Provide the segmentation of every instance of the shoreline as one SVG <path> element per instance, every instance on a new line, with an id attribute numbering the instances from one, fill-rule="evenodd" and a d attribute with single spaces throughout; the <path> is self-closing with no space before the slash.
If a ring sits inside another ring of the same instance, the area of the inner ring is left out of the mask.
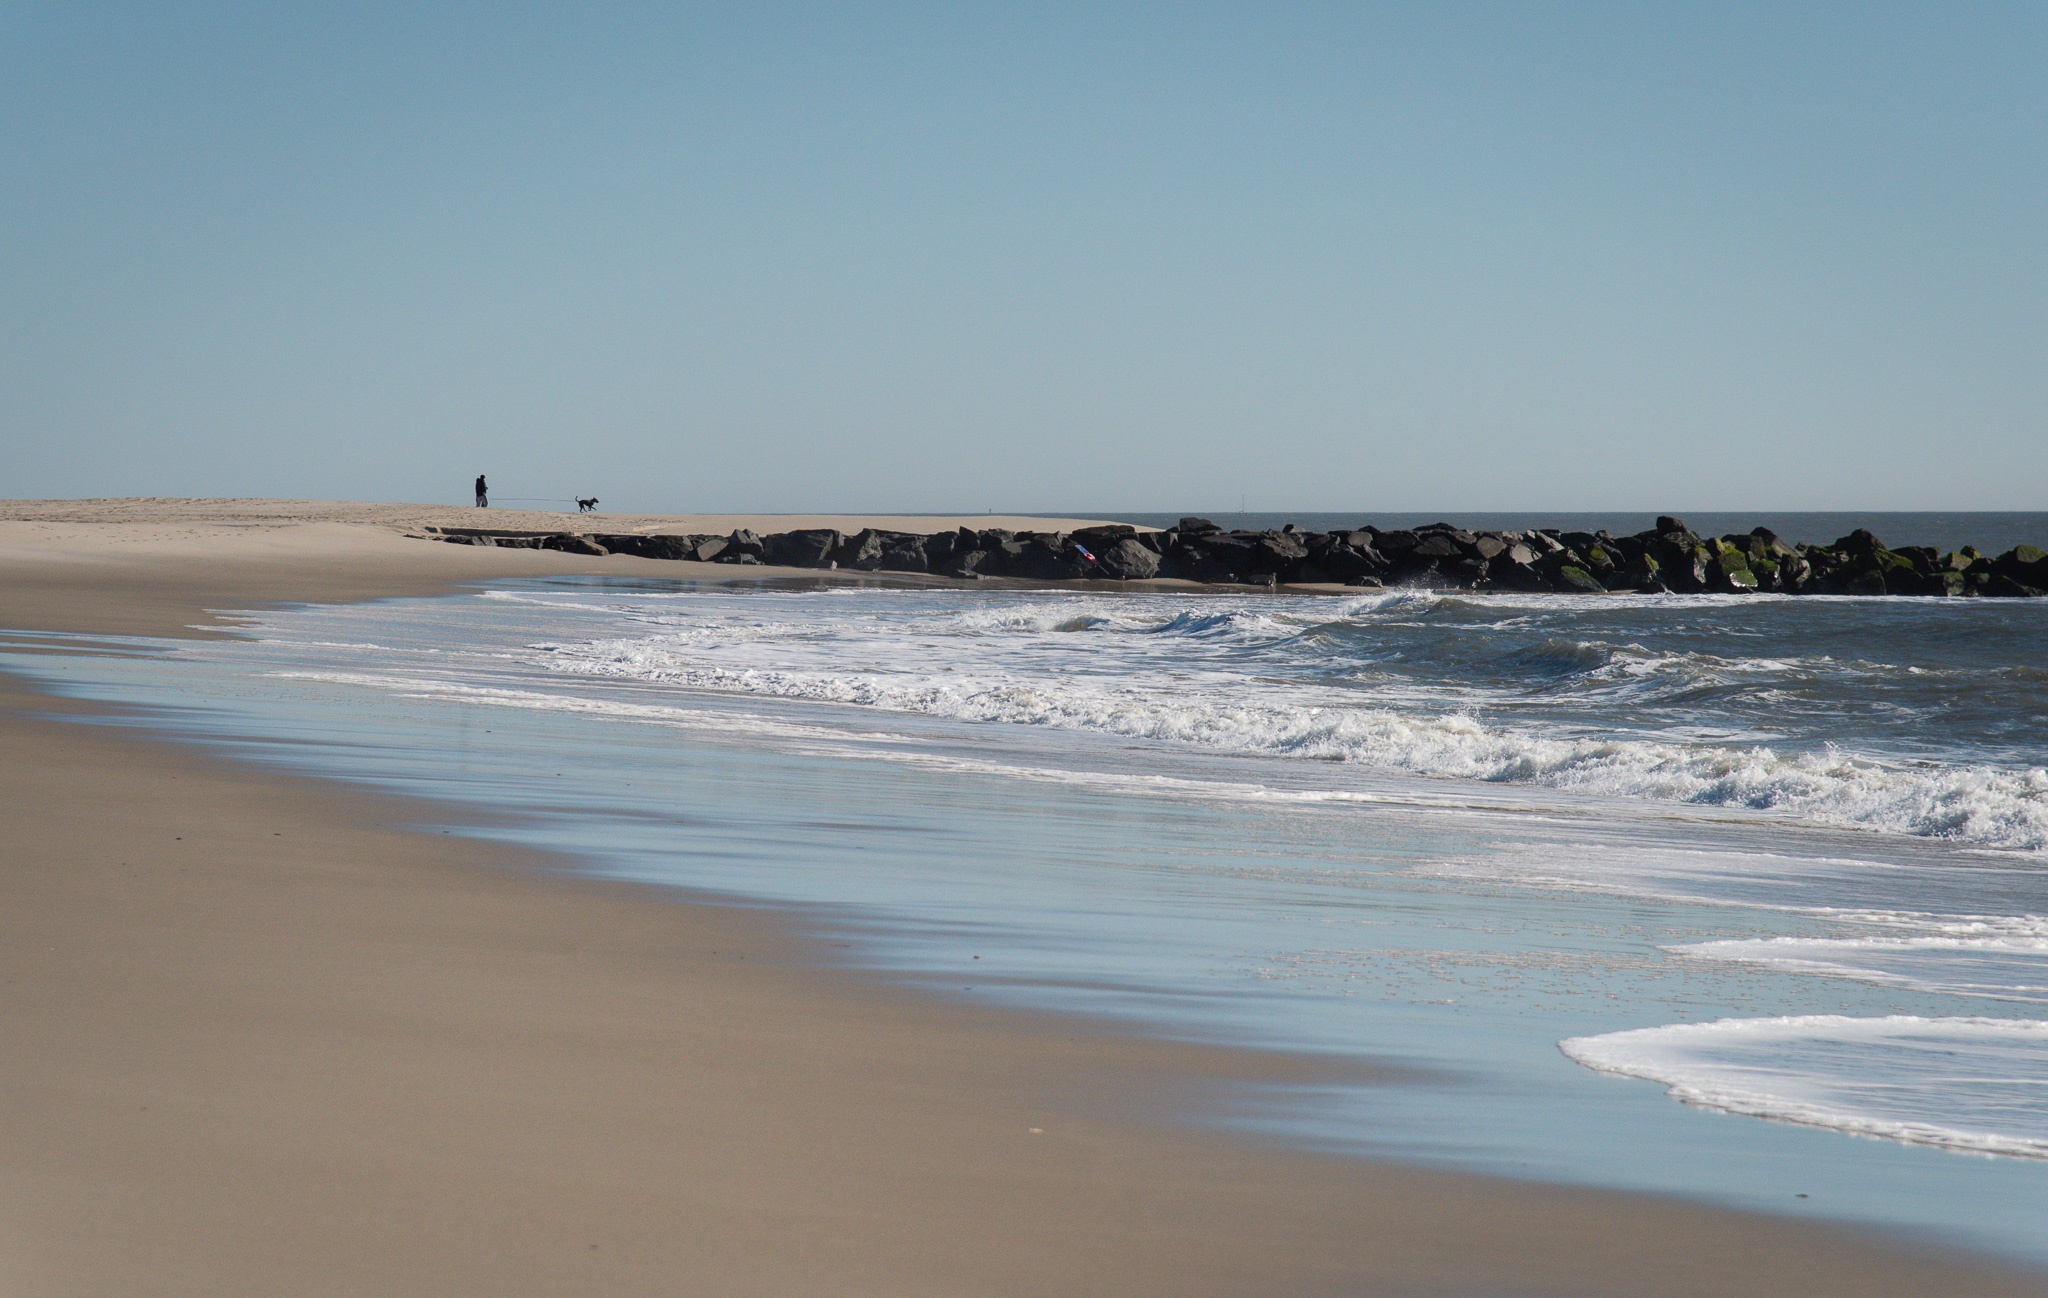
<path id="1" fill-rule="evenodd" d="M 4 1185 L 10 1278 L 21 1292 L 565 1292 L 1181 1293 L 1561 1290 L 1588 1293 L 2043 1293 L 2048 1281 L 2028 1271 L 1859 1231 L 1657 1199 L 1318 1156 L 1157 1121 L 1136 1096 L 1167 1095 L 1174 1111 L 1201 1087 L 1293 1068 L 1284 1057 L 1148 1041 L 1048 1017 L 943 1004 L 835 968 L 780 915 L 561 876 L 546 857 L 424 831 L 417 803 L 211 759 L 186 745 L 31 715 L 90 710 L 24 690 L 8 676 L 0 721 L 10 753 L 4 792 L 17 832 L 6 847 L 10 1147 Z M 8 629 L 182 635 L 213 607 L 425 594 L 484 577 L 577 572 L 575 556 L 420 545 L 353 531 L 348 570 L 336 571 L 334 535 L 311 547 L 208 535 L 186 549 L 35 558 L 24 538 L 0 528 L 0 620 Z"/>

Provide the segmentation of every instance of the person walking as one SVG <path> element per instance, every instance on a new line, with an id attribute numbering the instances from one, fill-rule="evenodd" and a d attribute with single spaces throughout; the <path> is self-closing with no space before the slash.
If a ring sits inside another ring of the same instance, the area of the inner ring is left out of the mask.
<path id="1" fill-rule="evenodd" d="M 485 475 L 479 474 L 475 481 L 475 505 L 479 508 L 488 507 L 488 493 Z"/>

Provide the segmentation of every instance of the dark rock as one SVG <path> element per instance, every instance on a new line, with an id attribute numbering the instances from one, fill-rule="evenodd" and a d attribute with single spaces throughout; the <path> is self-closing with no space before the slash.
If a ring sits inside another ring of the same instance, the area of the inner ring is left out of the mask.
<path id="1" fill-rule="evenodd" d="M 763 557 L 777 565 L 808 568 L 821 568 L 833 561 L 833 556 L 844 539 L 836 529 L 801 529 L 768 537 Z"/>
<path id="2" fill-rule="evenodd" d="M 870 527 L 842 540 L 830 557 L 842 569 L 869 571 L 879 570 L 882 565 L 882 557 L 887 547 L 883 533 Z"/>
<path id="3" fill-rule="evenodd" d="M 878 566 L 885 571 L 924 572 L 931 569 L 923 537 L 905 536 L 890 542 L 884 549 Z"/>
<path id="4" fill-rule="evenodd" d="M 1066 538 L 1058 534 L 1034 534 L 1030 539 L 1010 542 L 1002 548 L 1007 558 L 1003 575 L 1038 580 L 1073 580 L 1085 576 L 1088 569 L 1066 556 Z"/>
<path id="5" fill-rule="evenodd" d="M 608 555 L 609 551 L 588 537 L 563 533 L 543 538 L 540 542 L 540 548 L 575 554 L 595 557 Z"/>
<path id="6" fill-rule="evenodd" d="M 653 553 L 655 548 L 651 543 L 654 538 L 637 534 L 594 534 L 591 539 L 611 553 L 653 558 L 667 558 L 667 555 Z"/>
<path id="7" fill-rule="evenodd" d="M 1327 580 L 1349 583 L 1368 577 L 1379 579 L 1391 569 L 1386 560 L 1368 545 L 1358 546 L 1347 542 L 1326 547 L 1312 561 L 1326 576 Z M 1351 533 L 1352 537 L 1369 540 L 1364 533 Z M 1302 580 L 1310 580 L 1304 573 Z"/>
<path id="8" fill-rule="evenodd" d="M 2048 595 L 2048 589 L 2020 582 L 2002 574 L 1994 574 L 1982 590 L 1985 596 L 2007 598 L 2041 598 Z"/>
<path id="9" fill-rule="evenodd" d="M 1717 556 L 1710 562 L 1706 580 L 1707 588 L 1718 593 L 1748 593 L 1756 590 L 1759 581 L 1746 563 L 1746 557 L 1737 552 L 1728 552 Z"/>
<path id="10" fill-rule="evenodd" d="M 1237 584 L 1240 575 L 1224 560 L 1205 548 L 1194 545 L 1182 545 L 1162 558 L 1160 576 L 1208 584 Z"/>
<path id="11" fill-rule="evenodd" d="M 1605 592 L 1606 587 L 1583 568 L 1568 563 L 1560 566 L 1555 577 L 1559 587 L 1567 592 L 1596 594 Z"/>
<path id="12" fill-rule="evenodd" d="M 1207 520 L 1190 517 L 1175 529 L 1145 533 L 1125 524 L 1104 524 L 1067 534 L 961 529 L 929 536 L 869 528 L 850 537 L 823 528 L 760 536 L 742 528 L 725 537 L 630 533 L 525 537 L 437 533 L 447 543 L 733 563 L 941 573 L 966 579 L 995 575 L 1066 581 L 1088 575 L 1128 581 L 1164 576 L 1217 584 L 1401 584 L 1529 590 L 1760 591 L 1941 596 L 2032 596 L 2048 589 L 2048 551 L 2024 545 L 1992 558 L 1966 545 L 1950 555 L 1922 545 L 1890 550 L 1863 528 L 1828 545 L 1788 546 L 1765 527 L 1708 540 L 1693 534 L 1683 521 L 1663 515 L 1656 530 L 1629 537 L 1548 529 L 1527 533 L 1469 532 L 1443 521 L 1412 530 L 1300 531 L 1291 524 L 1279 530 L 1222 532 Z"/>
<path id="13" fill-rule="evenodd" d="M 956 548 L 943 562 L 938 570 L 946 575 L 960 578 L 975 579 L 983 575 L 982 568 L 988 563 L 990 556 L 988 551 L 977 549 L 962 550 Z"/>
<path id="14" fill-rule="evenodd" d="M 1099 566 L 1106 575 L 1116 580 L 1142 580 L 1157 577 L 1160 569 L 1160 556 L 1133 536 L 1122 539 L 1098 552 Z"/>
<path id="15" fill-rule="evenodd" d="M 942 532 L 922 537 L 922 547 L 929 564 L 935 572 L 954 551 L 959 544 L 959 534 L 955 532 Z"/>
<path id="16" fill-rule="evenodd" d="M 1234 532 L 1205 534 L 1190 538 L 1186 544 L 1224 564 L 1234 572 L 1240 573 L 1252 570 L 1258 550 L 1259 533 Z"/>
<path id="17" fill-rule="evenodd" d="M 1070 540 L 1081 545 L 1098 554 L 1113 546 L 1119 541 L 1138 535 L 1137 529 L 1128 525 L 1110 524 L 1076 530 L 1070 536 Z"/>
<path id="18" fill-rule="evenodd" d="M 2048 556 L 2039 548 L 2029 545 L 2020 545 L 1989 561 L 1988 568 L 1992 575 L 2002 577 L 2018 586 L 2035 588 L 2048 587 Z"/>

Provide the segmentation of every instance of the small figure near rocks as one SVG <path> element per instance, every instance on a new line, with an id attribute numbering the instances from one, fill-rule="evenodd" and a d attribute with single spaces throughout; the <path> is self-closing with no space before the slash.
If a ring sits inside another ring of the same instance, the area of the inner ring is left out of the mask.
<path id="1" fill-rule="evenodd" d="M 594 513 L 599 502 L 597 497 L 589 498 L 576 498 L 579 513 Z"/>
<path id="2" fill-rule="evenodd" d="M 479 474 L 475 481 L 475 505 L 479 508 L 488 507 L 488 490 L 485 475 Z"/>

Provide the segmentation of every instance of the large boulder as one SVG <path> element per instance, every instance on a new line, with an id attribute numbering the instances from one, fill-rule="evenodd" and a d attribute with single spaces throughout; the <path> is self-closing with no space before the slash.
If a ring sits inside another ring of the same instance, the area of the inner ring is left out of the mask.
<path id="1" fill-rule="evenodd" d="M 765 545 L 761 537 L 749 529 L 736 529 L 727 537 L 726 558 L 731 560 L 741 556 L 747 556 L 759 560 L 764 554 Z"/>
<path id="2" fill-rule="evenodd" d="M 1724 538 L 1708 547 L 1711 555 L 1706 576 L 1707 589 L 1720 593 L 1745 593 L 1757 590 L 1758 580 L 1750 568 L 1747 550 Z"/>
<path id="3" fill-rule="evenodd" d="M 1993 576 L 2001 577 L 2018 586 L 2036 588 L 2048 588 L 2048 553 L 2033 545 L 2020 545 L 1989 561 L 1989 570 Z"/>
<path id="4" fill-rule="evenodd" d="M 767 536 L 764 557 L 770 562 L 784 566 L 811 568 L 826 568 L 844 538 L 836 529 L 801 529 Z"/>
<path id="5" fill-rule="evenodd" d="M 941 532 L 921 537 L 923 551 L 929 564 L 934 571 L 938 570 L 959 546 L 959 532 Z"/>
<path id="6" fill-rule="evenodd" d="M 1057 534 L 1034 534 L 1029 540 L 1010 543 L 1018 546 L 1018 552 L 1011 556 L 1004 575 L 1039 580 L 1076 580 L 1086 575 L 1087 568 L 1067 556 L 1068 547 L 1065 537 Z"/>
<path id="7" fill-rule="evenodd" d="M 1160 576 L 1208 584 L 1233 584 L 1239 581 L 1239 574 L 1221 557 L 1199 542 L 1207 538 L 1199 533 L 1194 542 L 1180 544 L 1161 558 Z"/>
<path id="8" fill-rule="evenodd" d="M 866 571 L 880 570 L 887 545 L 883 533 L 875 529 L 868 528 L 842 540 L 832 553 L 832 559 L 839 568 Z"/>
<path id="9" fill-rule="evenodd" d="M 1100 570 L 1108 577 L 1119 580 L 1141 580 L 1155 578 L 1160 572 L 1160 556 L 1133 536 L 1120 539 L 1097 553 Z"/>
<path id="10" fill-rule="evenodd" d="M 2040 598 L 2048 595 L 2048 588 L 2038 587 L 2017 581 L 2002 574 L 1994 574 L 1984 588 L 1983 594 L 1993 597 L 2018 598 Z"/>
<path id="11" fill-rule="evenodd" d="M 1585 568 L 1566 562 L 1558 567 L 1554 579 L 1559 589 L 1569 593 L 1598 594 L 1606 592 L 1606 587 Z"/>
<path id="12" fill-rule="evenodd" d="M 1835 592 L 1847 595 L 1877 596 L 1888 593 L 1883 573 L 1875 566 L 1839 569 L 1834 585 Z"/>
<path id="13" fill-rule="evenodd" d="M 1319 581 L 1346 584 L 1365 578 L 1379 579 L 1389 571 L 1389 564 L 1370 546 L 1370 537 L 1363 533 L 1350 533 L 1345 537 L 1315 551 L 1299 570 L 1298 579 L 1307 582 Z M 1354 539 L 1365 544 L 1354 544 Z"/>
<path id="14" fill-rule="evenodd" d="M 964 549 L 955 548 L 942 562 L 937 570 L 947 576 L 964 579 L 977 579 L 984 575 L 984 566 L 989 564 L 990 556 L 989 551 L 978 549 Z"/>
<path id="15" fill-rule="evenodd" d="M 1192 538 L 1187 543 L 1238 576 L 1254 572 L 1271 570 L 1272 557 L 1260 547 L 1261 534 L 1244 532 L 1202 534 Z"/>
<path id="16" fill-rule="evenodd" d="M 881 556 L 879 567 L 885 571 L 921 572 L 930 571 L 930 560 L 925 548 L 925 538 L 913 536 L 903 536 L 887 543 Z"/>
<path id="17" fill-rule="evenodd" d="M 658 537 L 636 534 L 596 534 L 591 539 L 612 553 L 648 558 L 669 559 L 683 558 L 687 544 L 687 537 Z"/>

